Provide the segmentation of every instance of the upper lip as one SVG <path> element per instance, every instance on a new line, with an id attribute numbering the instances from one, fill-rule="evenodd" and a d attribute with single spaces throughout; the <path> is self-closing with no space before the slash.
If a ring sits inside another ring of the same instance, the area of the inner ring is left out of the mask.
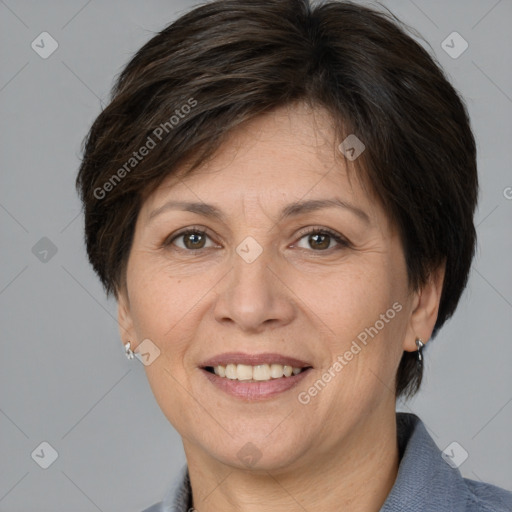
<path id="1" fill-rule="evenodd" d="M 201 367 L 213 367 L 221 365 L 234 364 L 243 364 L 253 366 L 264 364 L 278 364 L 285 365 L 297 368 L 301 368 L 310 367 L 310 364 L 302 360 L 276 353 L 249 354 L 238 352 L 231 352 L 217 355 L 205 361 L 201 365 Z"/>

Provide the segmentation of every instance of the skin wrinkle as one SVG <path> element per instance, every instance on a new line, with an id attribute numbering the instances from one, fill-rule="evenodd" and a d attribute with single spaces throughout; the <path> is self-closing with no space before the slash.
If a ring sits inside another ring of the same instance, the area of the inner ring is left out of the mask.
<path id="1" fill-rule="evenodd" d="M 349 182 L 341 159 L 333 161 L 333 139 L 322 111 L 314 112 L 317 124 L 311 122 L 312 111 L 298 105 L 261 116 L 234 133 L 204 169 L 180 181 L 166 181 L 145 201 L 136 224 L 134 240 L 127 266 L 128 303 L 125 292 L 119 298 L 119 321 L 135 344 L 149 337 L 163 354 L 145 369 L 150 386 L 164 414 L 183 437 L 195 506 L 201 512 L 221 511 L 342 510 L 349 512 L 378 512 L 393 484 L 399 467 L 396 439 L 394 379 L 403 350 L 414 351 L 416 336 L 428 341 L 436 320 L 442 274 L 417 293 L 409 289 L 403 251 L 398 235 L 381 208 L 356 179 Z M 199 363 L 219 353 L 232 351 L 252 353 L 277 352 L 309 361 L 314 369 L 296 388 L 259 403 L 242 401 L 218 390 L 204 376 Z M 373 324 L 397 301 L 403 308 L 306 406 L 296 399 L 330 368 L 338 355 L 345 353 L 358 334 Z M 369 214 L 372 225 L 366 225 L 350 212 L 335 208 L 309 213 L 274 225 L 281 207 L 299 199 L 331 198 L 335 192 Z M 146 225 L 147 213 L 170 199 L 222 204 L 228 225 L 188 212 L 169 211 Z M 195 225 L 205 227 L 219 247 L 194 255 L 161 244 L 170 234 Z M 308 247 L 306 236 L 297 249 L 297 232 L 309 226 L 325 226 L 347 237 L 354 247 L 334 249 L 324 253 Z M 246 236 L 252 236 L 263 247 L 263 253 L 249 265 L 234 250 Z M 249 471 L 236 454 L 249 441 L 261 451 L 261 460 Z"/>

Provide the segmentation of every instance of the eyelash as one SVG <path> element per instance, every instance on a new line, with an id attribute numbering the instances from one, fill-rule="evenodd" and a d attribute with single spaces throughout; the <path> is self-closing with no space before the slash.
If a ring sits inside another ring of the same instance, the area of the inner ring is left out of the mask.
<path id="1" fill-rule="evenodd" d="M 338 233 L 328 228 L 323 228 L 315 227 L 313 228 L 307 228 L 298 234 L 298 241 L 305 237 L 318 234 L 329 235 L 333 240 L 339 244 L 338 249 L 350 247 L 350 243 Z M 205 230 L 199 227 L 192 227 L 172 235 L 166 239 L 162 245 L 164 247 L 172 245 L 175 240 L 181 237 L 184 237 L 191 234 L 196 234 L 210 238 L 211 238 Z M 176 247 L 176 249 L 186 252 L 195 252 L 197 253 L 211 248 L 188 249 L 184 249 L 180 247 Z M 318 250 L 310 249 L 312 252 L 329 253 L 337 248 L 334 247 L 329 249 Z"/>
<path id="2" fill-rule="evenodd" d="M 323 228 L 316 227 L 312 228 L 307 228 L 299 233 L 299 237 L 298 240 L 300 240 L 306 236 L 309 236 L 318 234 L 329 235 L 333 240 L 339 244 L 338 249 L 342 248 L 346 248 L 350 246 L 350 243 L 337 232 L 328 228 Z M 336 249 L 335 246 L 334 248 L 326 249 L 312 252 L 329 252 Z"/>

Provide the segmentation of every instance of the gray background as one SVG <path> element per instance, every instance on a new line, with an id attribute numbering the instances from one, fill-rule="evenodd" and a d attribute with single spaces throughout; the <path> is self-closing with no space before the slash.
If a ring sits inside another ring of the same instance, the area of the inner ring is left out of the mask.
<path id="1" fill-rule="evenodd" d="M 134 52 L 158 30 L 196 3 L 188 1 L 0 1 L 1 74 L 0 81 L 1 157 L 0 216 L 2 241 L 0 287 L 2 354 L 0 361 L 0 512 L 53 511 L 138 511 L 161 499 L 184 461 L 180 438 L 162 414 L 147 383 L 142 363 L 125 359 L 117 328 L 115 302 L 106 300 L 100 284 L 88 264 L 82 240 L 83 215 L 74 187 L 82 139 L 107 98 L 113 79 Z M 469 453 L 460 469 L 465 476 L 512 489 L 512 448 L 510 435 L 512 420 L 512 291 L 511 258 L 512 176 L 510 170 L 510 144 L 512 140 L 511 0 L 449 1 L 393 0 L 384 4 L 426 38 L 445 70 L 466 99 L 478 143 L 481 193 L 477 217 L 479 245 L 470 280 L 457 312 L 426 352 L 427 368 L 425 381 L 420 395 L 399 409 L 419 413 L 441 450 L 455 440 Z M 42 59 L 30 46 L 42 31 L 48 31 L 60 46 L 48 59 Z M 455 30 L 469 42 L 469 48 L 455 60 L 444 51 L 440 43 Z M 48 469 L 41 469 L 30 456 L 43 440 L 51 444 L 59 456 Z M 33 248 L 43 236 L 51 240 L 58 252 L 45 255 Z"/>

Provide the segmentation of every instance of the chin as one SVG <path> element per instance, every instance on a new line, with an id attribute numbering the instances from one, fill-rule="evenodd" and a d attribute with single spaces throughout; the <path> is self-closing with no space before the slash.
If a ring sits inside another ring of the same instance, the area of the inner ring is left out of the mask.
<path id="1" fill-rule="evenodd" d="M 249 433 L 241 440 L 227 440 L 225 446 L 217 444 L 209 449 L 210 456 L 222 463 L 237 469 L 246 469 L 252 472 L 265 472 L 274 471 L 293 466 L 301 455 L 302 451 L 292 437 L 270 441 L 267 436 L 260 431 L 253 436 Z"/>

